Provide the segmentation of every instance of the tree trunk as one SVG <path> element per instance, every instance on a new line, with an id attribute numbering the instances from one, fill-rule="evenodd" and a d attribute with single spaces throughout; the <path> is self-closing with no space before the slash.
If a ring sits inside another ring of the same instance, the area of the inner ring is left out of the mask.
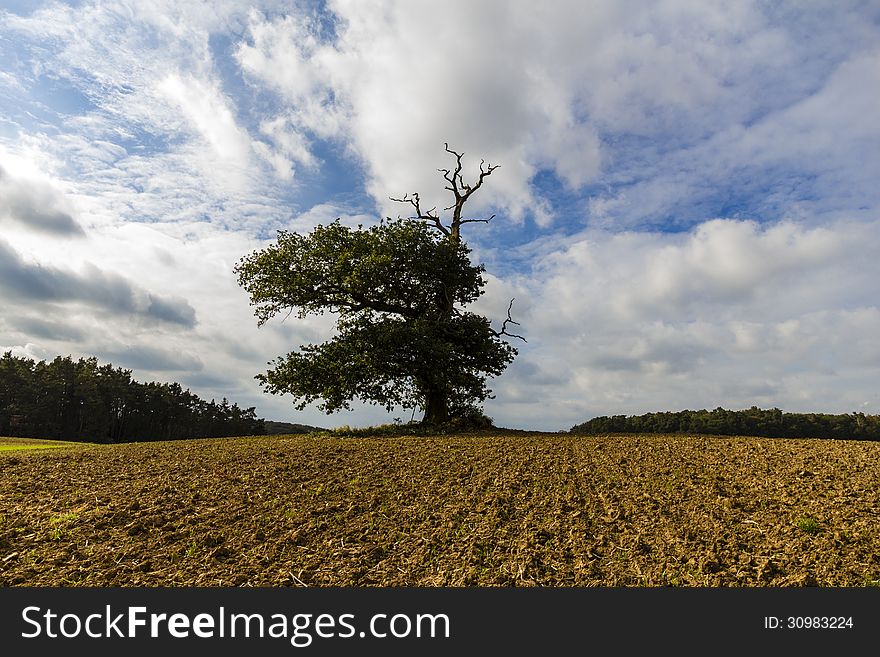
<path id="1" fill-rule="evenodd" d="M 447 422 L 449 418 L 448 401 L 445 391 L 432 387 L 426 391 L 426 403 L 425 414 L 423 420 L 424 424 L 441 424 Z"/>

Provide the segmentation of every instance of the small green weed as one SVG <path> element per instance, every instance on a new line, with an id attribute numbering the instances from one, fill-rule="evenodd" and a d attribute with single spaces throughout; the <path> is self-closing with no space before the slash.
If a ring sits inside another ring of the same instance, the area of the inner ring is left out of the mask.
<path id="1" fill-rule="evenodd" d="M 801 516 L 796 521 L 796 525 L 807 534 L 814 535 L 818 533 L 820 529 L 820 525 L 818 520 L 810 516 Z"/>
<path id="2" fill-rule="evenodd" d="M 76 521 L 79 517 L 78 514 L 72 512 L 50 517 L 49 522 L 51 527 L 50 532 L 51 539 L 60 540 L 64 538 L 67 532 L 67 525 L 72 522 Z"/>
<path id="3" fill-rule="evenodd" d="M 58 524 L 71 522 L 77 520 L 79 516 L 76 513 L 71 512 L 51 517 L 50 520 L 50 524 Z"/>

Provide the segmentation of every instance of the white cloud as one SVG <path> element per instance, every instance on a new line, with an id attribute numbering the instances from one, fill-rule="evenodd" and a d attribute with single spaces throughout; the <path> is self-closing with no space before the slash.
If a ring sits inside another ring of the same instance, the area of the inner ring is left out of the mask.
<path id="1" fill-rule="evenodd" d="M 270 138 L 276 146 L 278 152 L 307 167 L 313 168 L 317 164 L 316 159 L 310 151 L 306 139 L 292 127 L 290 118 L 285 116 L 280 116 L 261 122 L 259 131 Z M 288 170 L 291 166 L 290 161 L 284 161 Z"/>
<path id="2" fill-rule="evenodd" d="M 247 165 L 250 154 L 250 141 L 247 136 L 236 123 L 228 102 L 220 93 L 217 88 L 192 77 L 184 78 L 178 75 L 170 74 L 160 81 L 157 88 L 160 93 L 168 97 L 172 104 L 178 106 L 194 129 L 203 136 L 213 149 L 215 155 L 222 160 L 227 160 L 239 166 Z"/>
<path id="3" fill-rule="evenodd" d="M 296 145 L 292 137 L 281 135 L 277 126 L 273 134 L 272 123 L 266 131 L 281 143 L 282 151 L 274 150 L 263 142 L 251 139 L 246 130 L 240 127 L 236 121 L 230 99 L 222 93 L 215 82 L 210 82 L 189 76 L 184 77 L 170 73 L 157 84 L 157 91 L 174 106 L 179 108 L 190 128 L 201 137 L 209 148 L 208 152 L 200 156 L 193 154 L 205 179 L 213 178 L 227 189 L 232 186 L 234 191 L 247 192 L 252 182 L 252 171 L 258 166 L 252 157 L 256 155 L 271 165 L 280 178 L 288 180 L 292 177 L 293 163 L 284 155 L 293 154 L 309 163 L 313 162 L 308 153 Z"/>
<path id="4" fill-rule="evenodd" d="M 735 121 L 722 126 L 708 138 L 673 149 L 665 155 L 660 167 L 654 159 L 638 159 L 613 177 L 627 186 L 590 200 L 589 213 L 596 225 L 624 227 L 659 226 L 673 222 L 686 227 L 701 219 L 699 208 L 722 189 L 728 189 L 735 204 L 748 198 L 765 219 L 789 218 L 816 223 L 827 219 L 856 218 L 867 209 L 870 220 L 880 203 L 875 181 L 880 174 L 880 162 L 873 155 L 880 146 L 880 126 L 871 118 L 880 103 L 880 53 L 875 50 L 860 53 L 837 64 L 815 89 L 796 102 L 767 112 L 752 122 Z"/>

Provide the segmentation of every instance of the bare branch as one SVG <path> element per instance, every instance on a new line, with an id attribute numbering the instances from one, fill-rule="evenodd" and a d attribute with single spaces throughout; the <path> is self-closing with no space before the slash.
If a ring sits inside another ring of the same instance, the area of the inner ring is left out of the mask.
<path id="1" fill-rule="evenodd" d="M 503 323 L 500 331 L 492 331 L 498 337 L 504 335 L 509 337 L 521 339 L 524 343 L 528 341 L 522 336 L 507 332 L 507 325 L 509 324 L 520 325 L 520 323 L 513 320 L 511 316 L 511 311 L 514 298 L 512 298 L 507 309 L 507 317 Z"/>
<path id="2" fill-rule="evenodd" d="M 460 226 L 464 223 L 488 223 L 492 217 L 488 219 L 462 219 L 462 213 L 463 207 L 472 194 L 481 187 L 484 181 L 499 166 L 487 164 L 485 160 L 481 160 L 479 169 L 480 173 L 477 181 L 473 184 L 466 183 L 462 174 L 463 167 L 462 160 L 464 154 L 451 149 L 448 143 L 444 143 L 445 151 L 456 158 L 456 165 L 454 170 L 443 168 L 437 170 L 443 173 L 444 178 L 449 184 L 444 188 L 453 193 L 454 197 L 454 203 L 446 207 L 444 211 L 452 210 L 452 217 L 448 234 L 457 243 L 460 239 Z"/>
<path id="3" fill-rule="evenodd" d="M 489 223 L 497 215 L 493 214 L 489 218 L 485 219 L 464 219 L 459 222 L 460 224 L 471 223 Z"/>
<path id="4" fill-rule="evenodd" d="M 500 165 L 492 165 L 484 162 L 486 161 L 481 159 L 480 169 L 481 173 L 480 180 L 481 181 L 486 177 L 490 175 L 496 169 L 500 167 Z M 485 163 L 486 169 L 483 169 Z"/>
<path id="5" fill-rule="evenodd" d="M 483 184 L 484 180 L 501 165 L 495 165 L 487 164 L 485 160 L 481 160 L 480 167 L 480 174 L 478 180 L 473 187 L 467 187 L 467 191 L 463 198 L 465 200 Z"/>
<path id="6" fill-rule="evenodd" d="M 452 192 L 458 199 L 459 195 L 459 192 L 456 181 L 456 176 L 449 169 L 441 168 L 437 170 L 442 173 L 445 180 L 450 183 L 451 186 L 447 185 L 444 188 Z"/>
<path id="7" fill-rule="evenodd" d="M 444 143 L 445 151 L 455 156 L 457 161 L 457 165 L 455 171 L 455 176 L 460 176 L 462 168 L 462 158 L 465 153 L 459 153 L 449 148 L 448 143 Z"/>
<path id="8" fill-rule="evenodd" d="M 407 193 L 403 198 L 399 198 L 389 197 L 389 199 L 395 202 L 406 203 L 411 204 L 414 208 L 418 216 L 421 216 L 420 201 L 420 197 L 418 193 L 415 193 L 411 196 Z"/>
<path id="9" fill-rule="evenodd" d="M 479 176 L 475 183 L 471 184 L 466 183 L 462 174 L 464 153 L 460 153 L 450 148 L 448 142 L 444 144 L 446 152 L 454 156 L 456 160 L 455 168 L 440 168 L 436 170 L 442 174 L 448 184 L 443 188 L 454 195 L 454 203 L 442 209 L 444 212 L 452 210 L 452 216 L 448 227 L 443 224 L 436 207 L 426 211 L 421 210 L 420 199 L 418 193 L 408 194 L 401 198 L 389 197 L 392 201 L 406 203 L 413 207 L 416 213 L 408 218 L 422 220 L 430 223 L 442 233 L 456 243 L 460 242 L 460 226 L 465 223 L 489 223 L 495 215 L 485 219 L 462 219 L 462 211 L 465 203 L 474 192 L 481 187 L 484 181 L 499 165 L 487 164 L 485 160 L 481 160 L 479 168 Z"/>
<path id="10" fill-rule="evenodd" d="M 427 221 L 431 223 L 441 232 L 446 236 L 450 236 L 450 230 L 441 223 L 439 215 L 434 207 L 424 213 L 420 207 L 420 198 L 418 192 L 411 195 L 408 194 L 401 198 L 388 197 L 395 202 L 407 203 L 413 206 L 416 213 L 414 216 L 410 216 L 409 219 L 415 219 Z"/>
<path id="11" fill-rule="evenodd" d="M 470 191 L 470 187 L 464 181 L 461 173 L 463 168 L 462 159 L 464 154 L 449 148 L 448 143 L 444 143 L 445 151 L 455 156 L 456 160 L 456 166 L 454 172 L 447 169 L 440 169 L 444 174 L 444 178 L 451 183 L 452 188 L 446 187 L 455 194 L 456 202 L 452 207 L 463 205 L 463 200 Z M 464 195 L 461 191 L 464 190 Z"/>

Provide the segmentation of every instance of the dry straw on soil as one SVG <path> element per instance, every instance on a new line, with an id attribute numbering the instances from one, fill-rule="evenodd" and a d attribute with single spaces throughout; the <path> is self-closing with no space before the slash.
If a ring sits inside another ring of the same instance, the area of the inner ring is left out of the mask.
<path id="1" fill-rule="evenodd" d="M 880 444 L 870 442 L 673 436 L 579 436 L 521 434 L 415 438 L 342 438 L 313 436 L 223 439 L 0 453 L 0 585 L 130 586 L 866 586 L 880 581 Z"/>

